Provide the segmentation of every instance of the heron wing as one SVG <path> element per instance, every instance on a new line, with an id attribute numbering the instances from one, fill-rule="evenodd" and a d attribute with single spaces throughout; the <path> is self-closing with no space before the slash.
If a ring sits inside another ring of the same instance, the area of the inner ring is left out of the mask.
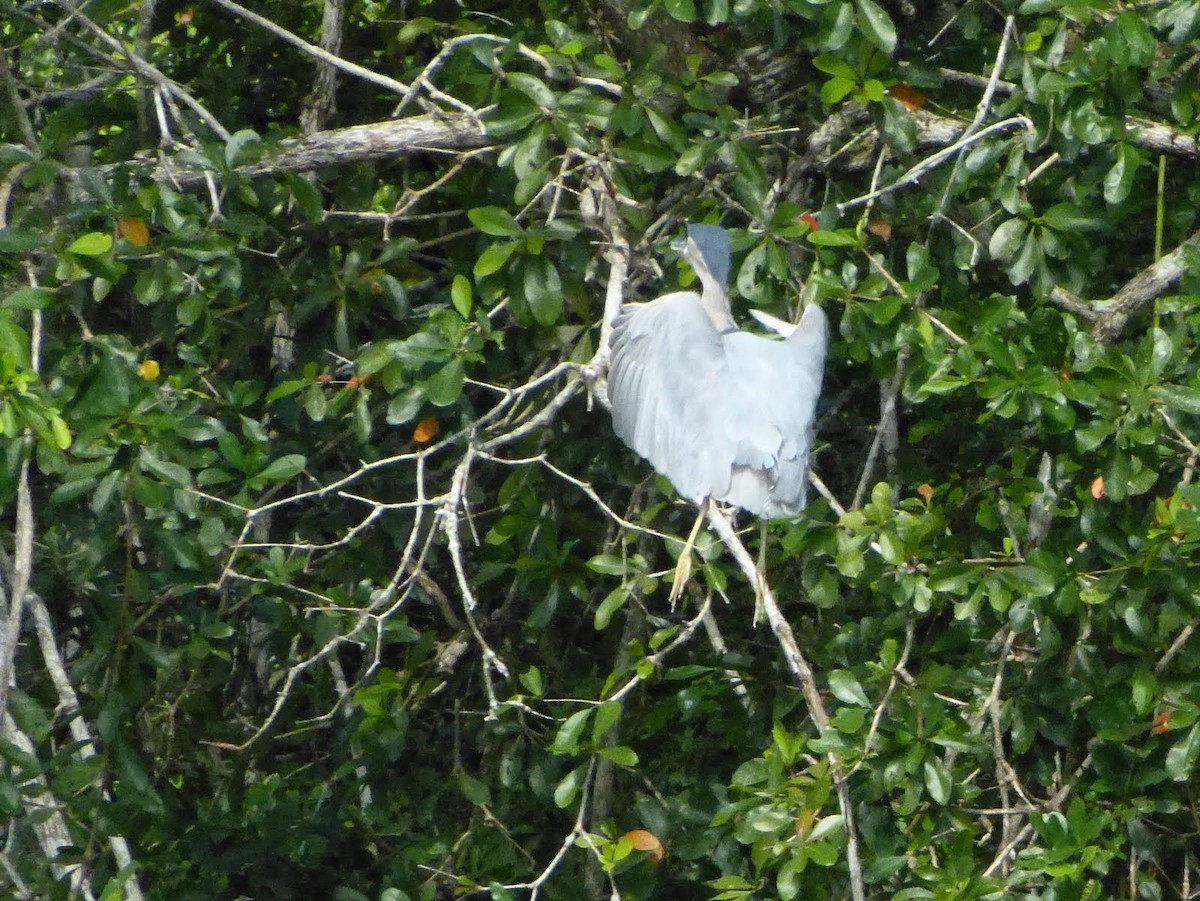
<path id="1" fill-rule="evenodd" d="M 608 385 L 616 433 L 672 482 L 680 495 L 698 504 L 707 494 L 768 519 L 796 514 L 805 507 L 808 456 L 816 404 L 820 392 L 828 329 L 821 309 L 811 305 L 787 341 L 772 340 L 744 332 L 718 333 L 704 313 L 697 294 L 681 291 L 630 309 L 614 320 Z"/>
<path id="2" fill-rule="evenodd" d="M 828 335 L 826 318 L 818 306 L 811 305 L 787 341 L 776 341 L 740 331 L 724 336 L 728 389 L 725 395 L 725 430 L 735 448 L 729 493 L 722 498 L 767 519 L 797 514 L 806 504 L 808 456 L 811 447 L 816 405 L 820 393 Z"/>
<path id="3" fill-rule="evenodd" d="M 698 294 L 678 291 L 643 305 L 630 307 L 614 320 L 610 344 L 612 351 L 607 387 L 613 410 L 614 429 L 620 438 L 670 480 L 681 495 L 697 504 L 710 494 L 720 499 L 728 491 L 731 475 L 729 461 L 735 451 L 720 424 L 725 408 L 722 397 L 725 369 L 723 340 L 703 311 Z"/>

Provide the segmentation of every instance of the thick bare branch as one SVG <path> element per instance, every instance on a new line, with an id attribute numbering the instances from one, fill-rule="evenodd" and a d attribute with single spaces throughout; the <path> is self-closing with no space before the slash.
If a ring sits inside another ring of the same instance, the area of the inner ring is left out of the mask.
<path id="1" fill-rule="evenodd" d="M 372 160 L 389 159 L 422 152 L 455 152 L 488 146 L 492 142 L 479 128 L 477 121 L 465 116 L 422 115 L 389 122 L 382 122 L 319 132 L 303 138 L 284 142 L 257 162 L 237 168 L 237 172 L 253 177 L 317 169 L 328 166 Z M 164 160 L 153 174 L 156 180 L 170 183 L 184 190 L 193 190 L 203 185 L 206 172 L 192 163 L 177 157 Z"/>
<path id="2" fill-rule="evenodd" d="M 1189 269 L 1188 254 L 1200 248 L 1200 231 L 1196 231 L 1172 251 L 1141 271 L 1123 286 L 1107 301 L 1093 304 L 1093 308 L 1099 310 L 1099 316 L 1093 328 L 1093 336 L 1102 344 L 1110 344 L 1119 337 L 1128 323 L 1140 310 L 1170 289 Z"/>

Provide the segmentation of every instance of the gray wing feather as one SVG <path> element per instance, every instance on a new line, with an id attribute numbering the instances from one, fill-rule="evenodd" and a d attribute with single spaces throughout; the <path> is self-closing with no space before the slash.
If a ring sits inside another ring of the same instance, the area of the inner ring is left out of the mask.
<path id="1" fill-rule="evenodd" d="M 805 506 L 807 481 L 807 463 L 816 404 L 820 391 L 827 340 L 827 324 L 822 310 L 811 304 L 793 334 L 785 341 L 770 340 L 744 332 L 718 333 L 704 314 L 696 294 L 681 291 L 627 311 L 614 321 L 609 383 L 615 429 L 619 437 L 671 480 L 681 495 L 697 504 L 709 495 L 766 518 L 795 515 Z"/>
<path id="2" fill-rule="evenodd" d="M 721 374 L 724 364 L 721 338 L 706 317 L 694 292 L 680 292 L 628 309 L 613 322 L 608 390 L 613 409 L 614 428 L 619 437 L 671 480 L 681 495 L 697 504 L 710 494 L 718 495 L 727 490 L 730 474 L 720 461 L 729 457 L 730 449 L 719 428 Z"/>
<path id="3" fill-rule="evenodd" d="M 829 330 L 822 309 L 811 304 L 787 341 L 777 341 L 742 332 L 724 335 L 730 389 L 726 396 L 725 428 L 736 438 L 738 452 L 734 458 L 730 492 L 724 499 L 767 519 L 797 515 L 805 506 L 807 497 L 808 465 L 817 400 L 820 394 Z"/>

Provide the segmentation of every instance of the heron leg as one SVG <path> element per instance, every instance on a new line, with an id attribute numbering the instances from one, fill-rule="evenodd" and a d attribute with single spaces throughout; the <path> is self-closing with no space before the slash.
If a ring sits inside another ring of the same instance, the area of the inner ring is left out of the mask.
<path id="1" fill-rule="evenodd" d="M 755 593 L 755 608 L 752 626 L 756 627 L 762 619 L 764 612 L 763 599 L 768 588 L 766 576 L 766 553 L 768 533 L 768 522 L 764 518 L 760 523 L 760 544 L 756 570 Z"/>
<path id="2" fill-rule="evenodd" d="M 704 521 L 708 502 L 706 498 L 699 506 L 698 515 L 687 540 L 679 555 L 669 596 L 670 610 L 675 611 L 677 601 L 690 577 L 692 568 L 692 552 L 701 527 Z"/>

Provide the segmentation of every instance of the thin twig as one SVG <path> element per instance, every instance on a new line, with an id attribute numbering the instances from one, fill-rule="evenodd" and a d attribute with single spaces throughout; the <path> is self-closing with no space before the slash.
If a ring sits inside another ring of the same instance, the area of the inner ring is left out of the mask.
<path id="1" fill-rule="evenodd" d="M 1020 127 L 1030 132 L 1034 131 L 1033 123 L 1026 116 L 1020 115 L 992 124 L 972 135 L 958 140 L 915 165 L 892 183 L 876 190 L 836 205 L 838 212 L 842 213 L 886 195 L 919 182 L 922 177 L 956 156 L 969 147 L 995 133 Z"/>

